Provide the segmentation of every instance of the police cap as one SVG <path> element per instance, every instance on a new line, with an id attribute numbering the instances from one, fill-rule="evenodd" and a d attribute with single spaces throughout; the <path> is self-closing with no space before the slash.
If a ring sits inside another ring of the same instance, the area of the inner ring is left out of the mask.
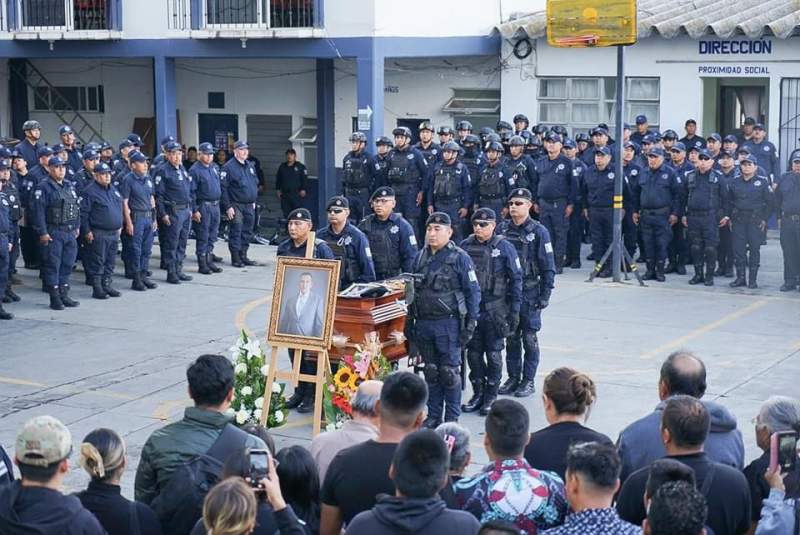
<path id="1" fill-rule="evenodd" d="M 742 155 L 742 154 L 746 155 L 750 155 L 751 153 L 748 147 L 742 147 L 737 150 L 737 154 Z"/>
<path id="2" fill-rule="evenodd" d="M 540 137 L 533 135 L 535 136 L 529 136 L 527 139 L 527 145 L 531 146 L 540 147 L 542 146 L 542 141 L 538 138 Z"/>
<path id="3" fill-rule="evenodd" d="M 623 123 L 623 129 L 626 130 L 631 130 L 631 125 L 628 123 Z"/>
<path id="4" fill-rule="evenodd" d="M 655 137 L 651 134 L 647 134 L 642 137 L 642 144 L 654 144 L 655 142 Z"/>
<path id="5" fill-rule="evenodd" d="M 83 156 L 82 159 L 85 160 L 95 160 L 99 159 L 99 155 L 98 152 L 92 149 L 90 149 L 83 152 Z"/>
<path id="6" fill-rule="evenodd" d="M 70 432 L 64 424 L 52 416 L 38 416 L 26 422 L 16 438 L 15 449 L 15 457 L 17 462 L 23 465 L 46 467 L 66 459 L 72 452 L 72 441 Z"/>
<path id="7" fill-rule="evenodd" d="M 343 209 L 348 208 L 349 210 L 349 202 L 347 198 L 343 196 L 334 196 L 329 199 L 326 206 L 326 211 L 328 211 L 332 208 L 339 208 Z"/>
<path id="8" fill-rule="evenodd" d="M 597 128 L 592 129 L 590 133 L 591 136 L 604 135 L 608 136 L 608 131 L 605 129 L 599 127 L 595 127 Z"/>
<path id="9" fill-rule="evenodd" d="M 568 134 L 567 128 L 562 125 L 553 125 L 550 130 L 562 136 L 562 138 L 567 136 Z M 602 128 L 602 125 L 598 125 L 601 126 Z"/>
<path id="10" fill-rule="evenodd" d="M 791 158 L 791 163 L 800 162 L 800 152 L 796 152 Z"/>
<path id="11" fill-rule="evenodd" d="M 6 147 L 0 147 L 0 158 L 7 159 L 9 159 L 13 157 L 13 152 L 10 148 Z"/>
<path id="12" fill-rule="evenodd" d="M 643 124 L 647 124 L 648 120 L 646 116 L 642 114 L 643 115 L 637 115 L 635 119 L 636 124 L 638 125 Z"/>
<path id="13" fill-rule="evenodd" d="M 11 162 L 7 160 L 0 160 L 0 171 L 4 170 L 8 170 L 11 169 Z"/>
<path id="14" fill-rule="evenodd" d="M 11 155 L 13 159 L 22 158 L 23 158 L 22 153 L 21 155 L 17 149 L 13 149 L 12 151 L 12 155 Z"/>
<path id="15" fill-rule="evenodd" d="M 393 146 L 393 143 L 391 139 L 385 136 L 380 136 L 382 137 L 377 138 L 375 142 L 376 146 L 389 146 L 389 147 Z"/>
<path id="16" fill-rule="evenodd" d="M 712 158 L 708 150 L 704 148 L 701 148 L 697 150 L 698 155 L 698 159 L 703 159 L 707 160 Z"/>
<path id="17" fill-rule="evenodd" d="M 107 150 L 113 150 L 113 149 L 110 143 L 106 141 L 103 141 L 100 146 L 99 149 L 101 152 Z"/>
<path id="18" fill-rule="evenodd" d="M 248 145 L 247 141 L 243 140 L 237 140 L 234 145 L 234 149 L 249 149 L 249 145 Z"/>
<path id="19" fill-rule="evenodd" d="M 485 151 L 487 152 L 491 151 L 495 151 L 500 153 L 504 153 L 504 149 L 501 143 L 497 141 L 491 141 L 486 144 Z"/>
<path id="20" fill-rule="evenodd" d="M 59 134 L 60 135 L 64 135 L 68 134 L 73 133 L 73 129 L 68 125 L 61 125 L 58 130 Z"/>
<path id="21" fill-rule="evenodd" d="M 120 142 L 118 146 L 119 150 L 121 150 L 124 148 L 130 148 L 134 146 L 134 144 L 128 139 L 124 139 L 124 140 Z"/>
<path id="22" fill-rule="evenodd" d="M 373 201 L 380 198 L 395 198 L 395 193 L 392 187 L 382 187 L 375 190 L 371 196 L 369 201 Z"/>
<path id="23" fill-rule="evenodd" d="M 51 156 L 55 153 L 54 152 L 52 148 L 47 146 L 42 146 L 37 149 L 37 157 L 40 158 L 44 156 Z"/>
<path id="24" fill-rule="evenodd" d="M 678 134 L 673 130 L 669 129 L 663 132 L 663 139 L 668 140 L 677 140 L 678 138 Z"/>
<path id="25" fill-rule="evenodd" d="M 464 138 L 463 143 L 464 145 L 471 144 L 476 145 L 480 144 L 480 139 L 477 135 L 473 134 L 469 134 Z"/>
<path id="26" fill-rule="evenodd" d="M 523 188 L 519 188 L 512 190 L 507 199 L 509 201 L 516 198 L 520 199 L 524 199 L 532 202 L 532 195 L 529 189 Z"/>
<path id="27" fill-rule="evenodd" d="M 23 128 L 22 126 L 23 131 L 26 131 L 36 129 L 41 129 L 41 126 L 39 122 L 35 120 L 28 120 L 23 123 Z"/>
<path id="28" fill-rule="evenodd" d="M 594 154 L 601 154 L 606 156 L 610 156 L 611 155 L 611 151 L 609 147 L 607 146 L 603 146 L 601 147 L 596 147 L 593 151 Z"/>
<path id="29" fill-rule="evenodd" d="M 638 144 L 634 142 L 629 140 L 624 143 L 623 148 L 627 149 L 631 149 L 635 151 L 638 151 L 640 147 L 639 146 Z"/>
<path id="30" fill-rule="evenodd" d="M 654 147 L 647 153 L 648 157 L 653 156 L 664 157 L 665 153 L 663 149 L 659 147 Z"/>
<path id="31" fill-rule="evenodd" d="M 420 132 L 425 131 L 435 132 L 434 127 L 431 122 L 427 121 L 422 121 L 424 122 L 421 122 L 418 128 L 419 133 Z"/>
<path id="32" fill-rule="evenodd" d="M 525 146 L 525 140 L 521 136 L 515 135 L 510 138 L 509 142 L 509 146 Z"/>
<path id="33" fill-rule="evenodd" d="M 127 137 L 128 140 L 135 145 L 140 147 L 144 144 L 142 139 L 138 134 L 134 133 L 130 133 Z"/>
<path id="34" fill-rule="evenodd" d="M 576 143 L 573 139 L 569 138 L 567 138 L 563 140 L 563 148 L 568 149 L 575 149 L 576 147 Z"/>
<path id="35" fill-rule="evenodd" d="M 485 126 L 486 127 L 482 127 L 479 131 L 480 136 L 485 139 L 485 137 L 495 132 L 491 127 Z"/>
<path id="36" fill-rule="evenodd" d="M 756 165 L 757 161 L 755 157 L 752 155 L 748 154 L 745 158 L 741 160 L 740 164 L 750 163 L 754 165 Z"/>
<path id="37" fill-rule="evenodd" d="M 59 143 L 52 145 L 53 154 L 57 154 L 65 151 L 66 149 L 64 145 L 60 143 Z"/>
<path id="38" fill-rule="evenodd" d="M 452 135 L 453 131 L 451 127 L 447 126 L 440 126 L 438 129 L 437 134 L 440 135 Z"/>
<path id="39" fill-rule="evenodd" d="M 441 147 L 443 152 L 449 151 L 454 152 L 459 152 L 460 148 L 458 144 L 454 141 L 449 141 L 446 143 Z"/>
<path id="40" fill-rule="evenodd" d="M 95 166 L 94 171 L 95 174 L 109 174 L 111 173 L 111 169 L 109 165 L 104 162 L 102 162 Z"/>
<path id="41" fill-rule="evenodd" d="M 148 159 L 146 155 L 139 151 L 134 151 L 129 154 L 129 160 L 133 163 L 135 163 L 146 162 Z"/>
<path id="42" fill-rule="evenodd" d="M 471 222 L 482 221 L 490 221 L 492 222 L 496 221 L 496 215 L 495 211 L 490 208 L 478 208 L 473 214 L 471 218 Z"/>
<path id="43" fill-rule="evenodd" d="M 557 143 L 561 143 L 562 142 L 562 138 L 560 134 L 553 131 L 549 131 L 544 137 L 544 141 Z"/>
<path id="44" fill-rule="evenodd" d="M 181 145 L 178 143 L 174 141 L 168 143 L 167 144 L 163 149 L 167 152 L 181 151 L 182 149 Z"/>
<path id="45" fill-rule="evenodd" d="M 522 122 L 529 123 L 529 120 L 527 116 L 523 114 L 516 114 L 513 119 L 513 123 Z"/>
<path id="46" fill-rule="evenodd" d="M 412 136 L 411 130 L 407 127 L 403 126 L 395 128 L 392 132 L 393 136 L 403 136 L 411 140 Z"/>
<path id="47" fill-rule="evenodd" d="M 731 142 L 738 143 L 738 139 L 733 135 L 727 135 L 723 138 L 723 142 Z"/>
<path id="48" fill-rule="evenodd" d="M 707 140 L 713 140 L 721 143 L 722 141 L 722 139 L 719 133 L 713 133 L 708 136 L 707 135 Z"/>
<path id="49" fill-rule="evenodd" d="M 428 218 L 426 222 L 426 226 L 433 224 L 445 225 L 450 226 L 451 224 L 451 220 L 450 216 L 446 213 L 442 212 L 433 212 Z"/>
<path id="50" fill-rule="evenodd" d="M 761 123 L 756 123 L 753 127 L 754 130 L 765 130 L 765 128 L 763 124 Z"/>
<path id="51" fill-rule="evenodd" d="M 66 161 L 63 160 L 57 156 L 51 156 L 48 161 L 48 166 L 51 167 L 55 167 L 62 166 L 66 165 Z"/>
<path id="52" fill-rule="evenodd" d="M 473 126 L 472 123 L 466 120 L 462 120 L 457 123 L 456 128 L 456 129 L 460 131 L 462 130 L 466 130 L 471 132 L 473 130 Z"/>
<path id="53" fill-rule="evenodd" d="M 168 135 L 161 139 L 160 144 L 162 147 L 172 142 L 175 142 L 175 138 L 170 135 Z"/>
<path id="54" fill-rule="evenodd" d="M 756 120 L 752 117 L 746 117 L 743 124 L 746 125 L 753 126 L 756 124 Z"/>
<path id="55" fill-rule="evenodd" d="M 311 222 L 311 214 L 309 210 L 304 208 L 298 208 L 289 213 L 288 221 L 304 221 Z"/>
<path id="56" fill-rule="evenodd" d="M 578 142 L 587 142 L 587 144 L 590 140 L 590 136 L 585 133 L 578 133 L 575 137 L 576 144 Z"/>
<path id="57" fill-rule="evenodd" d="M 204 142 L 199 145 L 198 150 L 199 153 L 209 155 L 214 154 L 215 150 L 214 151 L 214 147 L 211 143 L 207 142 Z"/>
<path id="58" fill-rule="evenodd" d="M 728 158 L 734 158 L 734 156 L 733 152 L 724 150 L 719 152 L 719 159 Z"/>
<path id="59" fill-rule="evenodd" d="M 677 142 L 671 147 L 670 151 L 673 152 L 685 152 L 686 150 L 685 144 L 681 142 Z"/>

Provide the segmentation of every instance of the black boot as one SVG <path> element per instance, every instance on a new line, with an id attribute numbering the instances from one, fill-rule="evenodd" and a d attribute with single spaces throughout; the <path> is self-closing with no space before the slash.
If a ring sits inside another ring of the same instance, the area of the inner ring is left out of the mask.
<path id="1" fill-rule="evenodd" d="M 207 263 L 207 259 L 206 259 L 205 255 L 197 255 L 198 267 L 198 272 L 201 274 L 208 275 L 212 273 Z"/>
<path id="2" fill-rule="evenodd" d="M 472 382 L 473 390 L 473 394 L 466 404 L 462 404 L 461 408 L 462 412 L 467 413 L 477 412 L 483 403 L 484 387 L 483 382 Z"/>
<path id="3" fill-rule="evenodd" d="M 57 286 L 49 289 L 50 304 L 50 308 L 54 310 L 64 310 L 64 305 L 61 299 L 59 289 Z"/>
<path id="4" fill-rule="evenodd" d="M 529 380 L 523 379 L 520 383 L 518 387 L 514 392 L 514 397 L 528 397 L 535 392 L 535 386 L 533 380 Z"/>
<path id="5" fill-rule="evenodd" d="M 141 272 L 133 272 L 133 280 L 131 285 L 131 289 L 137 291 L 145 291 L 146 288 L 142 281 Z"/>
<path id="6" fill-rule="evenodd" d="M 238 251 L 234 250 L 230 250 L 231 258 L 231 264 L 232 266 L 237 268 L 241 268 L 245 266 Z"/>
<path id="7" fill-rule="evenodd" d="M 315 401 L 314 398 L 314 389 L 307 387 L 301 404 L 297 408 L 297 412 L 303 414 L 312 413 L 314 410 Z"/>
<path id="8" fill-rule="evenodd" d="M 249 259 L 247 255 L 248 251 L 248 247 L 244 247 L 246 248 L 243 248 L 240 256 L 241 258 L 241 262 L 246 266 L 256 266 L 260 265 L 259 263 L 253 260 Z"/>
<path id="9" fill-rule="evenodd" d="M 714 270 L 715 262 L 708 262 L 706 265 L 706 270 L 704 282 L 704 286 L 714 286 Z"/>
<path id="10" fill-rule="evenodd" d="M 484 388 L 483 402 L 478 413 L 482 416 L 487 416 L 491 408 L 492 403 L 497 399 L 499 385 L 497 383 L 493 383 L 487 382 Z"/>
<path id="11" fill-rule="evenodd" d="M 677 272 L 677 263 L 674 262 L 670 260 L 667 264 L 666 270 L 663 272 L 667 274 L 672 274 Z"/>
<path id="12" fill-rule="evenodd" d="M 758 268 L 750 268 L 748 275 L 748 289 L 758 289 L 757 280 Z"/>
<path id="13" fill-rule="evenodd" d="M 664 282 L 665 280 L 664 262 L 663 261 L 659 261 L 657 262 L 656 263 L 656 277 L 655 277 L 658 282 Z"/>
<path id="14" fill-rule="evenodd" d="M 676 273 L 680 275 L 686 275 L 687 271 L 684 262 L 680 261 L 679 261 L 678 262 L 675 269 Z"/>
<path id="15" fill-rule="evenodd" d="M 519 385 L 520 381 L 518 377 L 509 376 L 508 378 L 498 390 L 499 395 L 510 395 L 514 393 Z"/>
<path id="16" fill-rule="evenodd" d="M 729 284 L 730 287 L 743 287 L 747 285 L 745 278 L 744 268 L 740 269 L 737 268 L 736 273 L 736 279 Z"/>
<path id="17" fill-rule="evenodd" d="M 209 256 L 210 260 L 214 262 L 215 263 L 222 263 L 224 259 L 223 258 L 213 254 L 212 252 Z"/>
<path id="18" fill-rule="evenodd" d="M 643 280 L 656 280 L 655 263 L 651 262 L 647 262 L 647 266 L 646 271 L 643 277 Z"/>
<path id="19" fill-rule="evenodd" d="M 147 289 L 153 289 L 157 288 L 157 284 L 151 280 L 149 278 L 149 273 L 146 271 L 142 271 L 140 275 L 142 283 Z"/>
<path id="20" fill-rule="evenodd" d="M 117 290 L 111 286 L 111 277 L 104 277 L 102 280 L 102 287 L 106 294 L 110 297 L 120 297 L 121 293 Z"/>
<path id="21" fill-rule="evenodd" d="M 694 267 L 695 273 L 693 277 L 689 281 L 689 285 L 695 285 L 704 282 L 704 270 L 703 265 L 695 265 Z"/>
<path id="22" fill-rule="evenodd" d="M 295 389 L 292 395 L 285 403 L 285 407 L 288 409 L 294 409 L 300 406 L 304 398 L 304 387 L 305 385 L 301 383 Z"/>
<path id="23" fill-rule="evenodd" d="M 80 303 L 70 298 L 69 293 L 70 286 L 66 284 L 59 287 L 59 291 L 61 299 L 61 301 L 65 307 L 71 308 L 78 307 Z"/>
<path id="24" fill-rule="evenodd" d="M 782 292 L 788 292 L 797 289 L 797 284 L 794 284 L 790 282 L 786 282 L 778 289 Z M 5 299 L 4 302 L 6 302 Z"/>
<path id="25" fill-rule="evenodd" d="M 125 262 L 124 265 L 124 277 L 127 279 L 132 280 L 134 277 L 135 270 L 133 270 L 130 264 L 131 263 Z"/>
<path id="26" fill-rule="evenodd" d="M 93 289 L 92 298 L 103 300 L 108 298 L 108 296 L 104 289 L 102 285 L 102 280 L 100 276 L 96 276 L 92 278 L 92 287 Z"/>
<path id="27" fill-rule="evenodd" d="M 223 271 L 224 270 L 215 264 L 214 258 L 215 258 L 213 254 L 210 254 L 206 255 L 206 263 L 209 269 L 212 273 L 219 273 Z"/>
<path id="28" fill-rule="evenodd" d="M 9 320 L 13 319 L 14 315 L 12 313 L 5 311 L 1 304 L 0 305 L 0 320 Z"/>
<path id="29" fill-rule="evenodd" d="M 22 299 L 14 292 L 9 284 L 6 288 L 2 302 L 6 303 L 11 302 L 18 302 Z"/>
<path id="30" fill-rule="evenodd" d="M 181 284 L 181 280 L 178 276 L 176 267 L 168 266 L 168 272 L 166 282 L 172 284 Z"/>
<path id="31" fill-rule="evenodd" d="M 182 281 L 190 281 L 194 278 L 188 275 L 183 272 L 183 264 L 182 262 L 177 264 L 177 273 L 176 271 L 178 278 Z"/>

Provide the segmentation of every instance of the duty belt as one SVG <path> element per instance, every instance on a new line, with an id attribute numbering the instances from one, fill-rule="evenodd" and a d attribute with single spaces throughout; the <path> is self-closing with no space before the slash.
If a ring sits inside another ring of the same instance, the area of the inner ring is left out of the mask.
<path id="1" fill-rule="evenodd" d="M 116 235 L 119 233 L 120 229 L 98 229 L 93 228 L 91 231 L 94 235 Z"/>
<path id="2" fill-rule="evenodd" d="M 746 219 L 748 218 L 753 219 L 757 215 L 755 210 L 747 210 L 733 209 L 732 213 L 732 217 L 737 219 L 742 218 Z"/>
<path id="3" fill-rule="evenodd" d="M 219 204 L 219 200 L 214 200 L 216 201 L 200 201 L 200 203 L 205 205 L 212 206 L 216 206 Z"/>
<path id="4" fill-rule="evenodd" d="M 152 215 L 152 211 L 153 210 L 150 209 L 146 210 L 131 210 L 132 215 L 137 216 L 151 217 Z"/>
<path id="5" fill-rule="evenodd" d="M 174 211 L 181 211 L 186 209 L 189 208 L 189 204 L 182 204 L 174 203 L 170 205 Z"/>
<path id="6" fill-rule="evenodd" d="M 566 197 L 558 197 L 560 198 L 546 199 L 539 199 L 538 203 L 540 204 L 544 203 L 556 206 L 560 203 L 568 201 Z"/>
<path id="7" fill-rule="evenodd" d="M 78 222 L 73 223 L 68 223 L 53 225 L 47 225 L 48 229 L 58 230 L 63 231 L 72 231 L 78 229 Z"/>
<path id="8" fill-rule="evenodd" d="M 663 208 L 649 209 L 642 209 L 641 211 L 642 215 L 667 215 L 671 212 L 669 207 L 661 207 Z"/>
<path id="9" fill-rule="evenodd" d="M 369 188 L 365 186 L 361 187 L 345 186 L 345 188 L 346 192 L 358 194 L 365 193 L 369 193 Z"/>
<path id="10" fill-rule="evenodd" d="M 706 216 L 710 214 L 716 213 L 717 210 L 713 209 L 691 209 L 691 207 L 688 211 L 687 215 L 690 216 Z"/>

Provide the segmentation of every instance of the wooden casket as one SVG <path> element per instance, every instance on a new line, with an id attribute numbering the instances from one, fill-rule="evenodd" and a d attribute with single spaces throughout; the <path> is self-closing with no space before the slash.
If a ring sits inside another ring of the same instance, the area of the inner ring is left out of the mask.
<path id="1" fill-rule="evenodd" d="M 403 337 L 399 337 L 397 333 L 403 333 L 405 324 L 406 310 L 403 303 L 404 291 L 395 290 L 380 297 L 338 297 L 335 309 L 333 334 L 334 342 L 329 352 L 330 359 L 335 362 L 346 355 L 353 355 L 356 346 L 363 343 L 366 334 L 376 331 L 383 346 L 383 355 L 390 361 L 395 361 L 408 356 L 408 343 Z M 341 337 L 347 337 L 346 341 Z"/>

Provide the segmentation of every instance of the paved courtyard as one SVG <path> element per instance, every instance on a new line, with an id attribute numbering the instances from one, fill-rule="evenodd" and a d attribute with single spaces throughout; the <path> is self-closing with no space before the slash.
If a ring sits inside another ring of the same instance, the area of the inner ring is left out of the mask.
<path id="1" fill-rule="evenodd" d="M 122 298 L 99 301 L 90 298 L 90 289 L 82 284 L 82 272 L 75 275 L 74 293 L 81 302 L 79 309 L 56 313 L 47 308 L 47 296 L 39 292 L 37 274 L 21 269 L 24 286 L 17 289 L 24 302 L 8 306 L 17 319 L 0 324 L 0 442 L 11 452 L 19 425 L 35 415 L 52 414 L 70 426 L 76 446 L 86 433 L 96 427 L 112 427 L 123 435 L 129 447 L 130 464 L 122 486 L 125 494 L 132 497 L 133 475 L 143 443 L 153 430 L 178 417 L 189 402 L 185 380 L 186 365 L 201 353 L 226 353 L 242 328 L 264 338 L 273 279 L 275 247 L 254 245 L 249 252 L 266 266 L 236 270 L 227 265 L 223 274 L 209 276 L 195 275 L 195 281 L 177 286 L 163 284 L 164 272 L 154 273 L 160 289 L 143 293 L 127 291 L 128 282 L 119 278 L 116 283 L 124 292 Z M 558 279 L 540 336 L 542 363 L 536 380 L 539 391 L 543 376 L 554 367 L 568 365 L 589 373 L 598 384 L 599 398 L 588 424 L 614 438 L 628 422 L 651 411 L 658 401 L 656 387 L 661 360 L 672 350 L 689 347 L 705 359 L 709 372 L 708 399 L 718 399 L 735 413 L 745 437 L 748 461 L 758 455 L 751 421 L 762 401 L 772 394 L 797 395 L 800 376 L 800 293 L 779 294 L 782 266 L 777 237 L 773 235 L 763 250 L 760 290 L 732 290 L 722 278 L 713 289 L 688 286 L 688 276 L 668 276 L 667 283 L 641 288 L 633 283 L 618 285 L 600 280 L 586 284 L 590 261 L 580 270 L 568 270 Z M 274 431 L 278 446 L 310 442 L 310 417 L 291 413 L 288 424 Z M 466 414 L 461 421 L 472 430 L 474 470 L 487 459 L 482 447 L 483 423 L 480 417 Z M 546 425 L 538 393 L 525 401 L 531 413 L 533 430 Z M 85 484 L 86 479 L 76 464 L 66 483 L 72 491 Z M 187 271 L 196 271 L 192 262 Z"/>

